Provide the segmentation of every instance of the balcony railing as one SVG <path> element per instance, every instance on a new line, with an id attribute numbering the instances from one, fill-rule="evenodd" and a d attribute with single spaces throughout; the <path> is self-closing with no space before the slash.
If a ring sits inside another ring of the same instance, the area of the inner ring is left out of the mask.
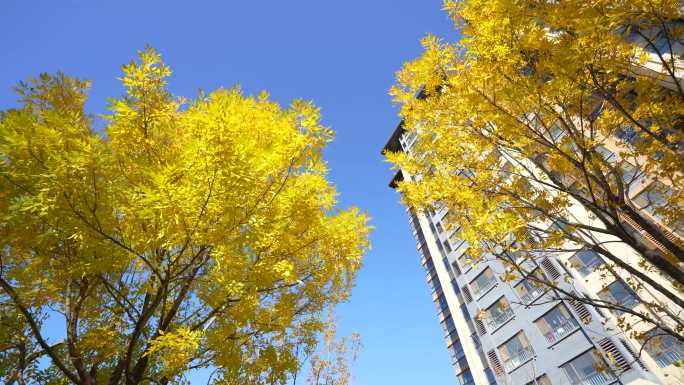
<path id="1" fill-rule="evenodd" d="M 521 297 L 522 302 L 527 305 L 531 303 L 542 295 L 544 294 L 544 290 L 542 288 L 538 287 L 533 287 L 523 295 Z"/>
<path id="2" fill-rule="evenodd" d="M 544 335 L 548 343 L 552 344 L 560 340 L 571 333 L 579 328 L 578 323 L 574 319 L 570 318 L 560 325 L 556 326 L 552 331 L 547 333 Z"/>
<path id="3" fill-rule="evenodd" d="M 575 385 L 602 385 L 609 384 L 617 380 L 611 373 L 607 372 L 596 372 L 580 379 Z"/>
<path id="4" fill-rule="evenodd" d="M 504 366 L 507 372 L 509 372 L 517 368 L 533 358 L 534 353 L 530 347 L 522 349 L 518 351 L 509 358 L 504 361 Z"/>
<path id="5" fill-rule="evenodd" d="M 479 297 L 488 291 L 495 286 L 497 282 L 496 279 L 493 278 L 483 284 L 482 285 L 482 286 L 478 285 L 478 287 L 473 292 L 474 297 L 477 298 Z"/>
<path id="6" fill-rule="evenodd" d="M 495 330 L 502 325 L 512 318 L 514 314 L 510 308 L 506 308 L 506 309 L 499 313 L 493 315 L 490 313 L 488 321 L 488 324 L 491 330 Z"/>
<path id="7" fill-rule="evenodd" d="M 666 367 L 670 365 L 674 362 L 683 359 L 684 357 L 681 353 L 675 350 L 673 350 L 664 353 L 655 358 L 656 363 L 661 367 Z"/>

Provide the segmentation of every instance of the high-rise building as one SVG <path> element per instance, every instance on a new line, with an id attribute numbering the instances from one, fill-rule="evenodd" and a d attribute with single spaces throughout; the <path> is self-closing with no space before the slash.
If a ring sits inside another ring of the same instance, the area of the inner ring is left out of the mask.
<path id="1" fill-rule="evenodd" d="M 452 362 L 459 385 L 533 385 L 680 384 L 684 383 L 684 373 L 672 363 L 684 358 L 684 345 L 672 337 L 664 337 L 660 344 L 643 346 L 618 327 L 617 314 L 554 295 L 553 291 L 532 284 L 524 276 L 511 283 L 500 279 L 505 267 L 501 261 L 496 259 L 471 264 L 466 253 L 469 244 L 458 238 L 458 229 L 446 225 L 446 209 L 419 213 L 408 207 L 407 212 L 422 263 L 425 269 Z M 610 298 L 626 306 L 637 308 L 643 306 L 624 279 L 613 277 L 607 283 L 605 275 L 597 274 L 596 267 L 607 262 L 599 255 L 586 250 L 550 255 L 526 261 L 527 270 L 559 282 L 564 288 L 587 298 Z M 389 139 L 384 151 L 410 151 L 416 136 L 400 124 Z M 636 263 L 638 256 L 627 246 L 616 242 L 608 246 L 612 252 Z M 400 169 L 389 184 L 393 187 L 401 180 L 415 177 Z M 643 183 L 637 191 L 632 192 L 634 199 L 649 191 L 651 183 Z M 576 220 L 589 220 L 579 207 L 574 214 Z M 652 296 L 648 300 L 667 302 L 667 298 Z M 563 275 L 570 279 L 558 280 Z"/>

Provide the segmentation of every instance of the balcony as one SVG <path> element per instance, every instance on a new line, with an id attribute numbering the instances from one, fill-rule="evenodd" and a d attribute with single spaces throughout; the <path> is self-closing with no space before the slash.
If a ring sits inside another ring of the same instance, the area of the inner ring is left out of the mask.
<path id="1" fill-rule="evenodd" d="M 533 358 L 534 353 L 530 347 L 522 349 L 518 351 L 509 358 L 504 361 L 504 367 L 508 373 L 519 367 Z"/>
<path id="2" fill-rule="evenodd" d="M 532 287 L 526 293 L 521 296 L 521 300 L 523 304 L 527 305 L 532 303 L 535 300 L 544 294 L 544 290 L 540 287 Z"/>
<path id="3" fill-rule="evenodd" d="M 655 358 L 656 363 L 661 367 L 666 367 L 670 365 L 674 362 L 680 360 L 684 357 L 681 353 L 675 350 L 673 350 L 664 353 Z"/>
<path id="4" fill-rule="evenodd" d="M 514 312 L 508 307 L 497 314 L 489 314 L 488 322 L 491 332 L 497 329 L 504 324 L 514 316 Z"/>
<path id="5" fill-rule="evenodd" d="M 549 344 L 553 344 L 559 341 L 579 328 L 578 322 L 571 318 L 566 320 L 561 324 L 553 328 L 551 332 L 545 334 L 544 336 Z"/>
<path id="6" fill-rule="evenodd" d="M 603 385 L 612 383 L 616 381 L 616 379 L 611 373 L 605 372 L 596 372 L 580 379 L 575 385 Z"/>
<path id="7" fill-rule="evenodd" d="M 493 278 L 483 283 L 480 287 L 479 283 L 474 291 L 473 289 L 473 294 L 475 298 L 479 298 L 493 288 L 497 283 L 496 279 Z"/>

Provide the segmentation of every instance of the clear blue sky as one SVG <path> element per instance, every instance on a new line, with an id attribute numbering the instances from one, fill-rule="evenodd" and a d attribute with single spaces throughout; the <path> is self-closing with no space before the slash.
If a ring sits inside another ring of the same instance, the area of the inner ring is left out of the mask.
<path id="1" fill-rule="evenodd" d="M 170 86 L 174 93 L 194 98 L 198 89 L 208 90 L 240 84 L 247 93 L 255 94 L 264 88 L 283 105 L 295 98 L 313 100 L 322 110 L 324 123 L 336 130 L 336 138 L 325 154 L 343 205 L 354 204 L 370 212 L 376 229 L 372 237 L 373 246 L 359 275 L 351 301 L 338 309 L 341 333 L 361 332 L 364 348 L 355 369 L 356 385 L 435 385 L 455 383 L 453 371 L 403 208 L 398 203 L 398 196 L 386 186 L 392 175 L 379 152 L 399 120 L 387 92 L 401 63 L 420 55 L 419 39 L 428 32 L 455 40 L 454 28 L 441 8 L 441 0 L 357 0 L 335 1 L 316 0 L 130 1 L 47 1 L 4 0 L 0 13 L 0 110 L 17 106 L 11 89 L 20 80 L 57 70 L 93 81 L 88 108 L 93 113 L 105 113 L 107 96 L 119 96 L 124 91 L 116 79 L 120 74 L 119 68 L 147 43 L 158 49 L 174 72 Z"/>

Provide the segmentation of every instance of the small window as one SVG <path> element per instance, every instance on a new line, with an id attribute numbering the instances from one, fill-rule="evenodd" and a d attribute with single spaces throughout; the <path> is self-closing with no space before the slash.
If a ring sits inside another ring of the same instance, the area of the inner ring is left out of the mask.
<path id="1" fill-rule="evenodd" d="M 541 282 L 545 281 L 540 268 L 537 268 L 529 275 L 520 281 L 514 288 L 521 299 L 521 303 L 528 305 L 544 294 L 545 291 Z"/>
<path id="2" fill-rule="evenodd" d="M 629 162 L 623 160 L 620 164 L 620 169 L 622 173 L 622 179 L 627 187 L 628 194 L 631 196 L 636 187 L 638 187 L 644 180 L 644 174 L 633 165 Z"/>
<path id="3" fill-rule="evenodd" d="M 509 303 L 505 297 L 501 297 L 501 298 L 488 308 L 484 311 L 485 320 L 489 326 L 492 331 L 496 330 L 504 324 L 514 316 L 514 314 Z"/>
<path id="4" fill-rule="evenodd" d="M 611 372 L 605 362 L 600 357 L 594 349 L 581 355 L 569 362 L 561 366 L 565 374 L 572 384 L 608 384 L 616 378 Z"/>
<path id="5" fill-rule="evenodd" d="M 655 329 L 647 333 L 644 348 L 660 367 L 666 367 L 671 365 L 675 362 L 684 359 L 684 344 L 673 336 L 669 335 L 660 335 Z"/>
<path id="6" fill-rule="evenodd" d="M 595 146 L 595 151 L 601 154 L 606 162 L 613 164 L 616 162 L 617 158 L 616 154 L 603 146 L 599 145 Z"/>
<path id="7" fill-rule="evenodd" d="M 633 146 L 642 141 L 642 139 L 640 136 L 632 126 L 625 126 L 625 127 L 618 129 L 616 133 L 616 136 L 623 141 Z"/>
<path id="8" fill-rule="evenodd" d="M 450 313 L 442 322 L 442 326 L 445 332 L 449 334 L 452 334 L 456 329 L 456 328 L 452 317 Z"/>
<path id="9" fill-rule="evenodd" d="M 481 273 L 470 283 L 473 293 L 473 295 L 477 298 L 483 295 L 493 287 L 496 283 L 496 279 L 492 270 L 488 267 Z"/>
<path id="10" fill-rule="evenodd" d="M 441 223 L 438 222 L 436 225 L 436 228 L 437 230 L 440 234 L 444 232 L 444 230 L 441 224 Z"/>
<path id="11" fill-rule="evenodd" d="M 632 200 L 637 207 L 646 211 L 659 221 L 663 221 L 662 209 L 668 206 L 672 193 L 672 189 L 664 184 L 656 181 L 649 186 L 635 197 Z M 679 235 L 684 236 L 684 219 L 681 218 L 673 223 L 665 223 L 669 226 Z"/>
<path id="12" fill-rule="evenodd" d="M 592 250 L 581 250 L 574 254 L 569 260 L 572 267 L 579 272 L 582 277 L 586 277 L 597 269 L 601 265 L 605 264 L 604 260 L 599 256 L 599 254 Z"/>
<path id="13" fill-rule="evenodd" d="M 495 375 L 493 371 L 490 367 L 485 368 L 485 372 L 488 382 L 489 385 L 497 385 L 497 383 Z"/>
<path id="14" fill-rule="evenodd" d="M 552 126 L 550 130 L 550 135 L 553 141 L 557 141 L 565 135 L 565 132 L 561 126 L 561 125 L 557 122 L 552 125 Z"/>
<path id="15" fill-rule="evenodd" d="M 448 241 L 445 240 L 443 243 L 444 248 L 447 253 L 449 253 L 453 250 L 452 249 Z"/>
<path id="16" fill-rule="evenodd" d="M 470 260 L 470 256 L 466 253 L 464 253 L 457 257 L 458 262 L 462 268 L 466 272 L 472 268 L 472 261 L 468 261 L 469 258 Z"/>
<path id="17" fill-rule="evenodd" d="M 460 268 L 457 262 L 455 261 L 451 263 L 452 269 L 454 272 L 456 276 L 460 276 L 462 273 Z"/>
<path id="18" fill-rule="evenodd" d="M 579 328 L 579 325 L 564 305 L 560 304 L 537 320 L 535 323 L 546 340 L 550 344 L 554 344 L 572 333 Z"/>
<path id="19" fill-rule="evenodd" d="M 621 280 L 616 280 L 598 293 L 598 296 L 605 301 L 627 308 L 632 309 L 639 304 L 639 300 L 630 288 Z M 615 310 L 616 315 L 620 315 L 624 313 L 619 310 Z"/>
<path id="20" fill-rule="evenodd" d="M 449 311 L 448 306 L 448 304 L 445 297 L 443 293 L 441 293 L 435 301 L 435 303 L 437 306 L 438 311 L 443 312 L 447 312 Z"/>
<path id="21" fill-rule="evenodd" d="M 503 361 L 505 370 L 509 372 L 519 367 L 533 358 L 534 353 L 524 333 L 521 331 L 512 338 L 498 348 L 499 354 Z"/>
<path id="22" fill-rule="evenodd" d="M 465 320 L 468 321 L 471 319 L 470 314 L 467 308 L 467 306 L 466 304 L 462 304 L 461 303 L 460 308 Z"/>
<path id="23" fill-rule="evenodd" d="M 456 245 L 460 245 L 463 241 L 463 240 L 459 238 L 461 234 L 461 230 L 460 227 L 455 230 L 449 235 L 449 240 L 452 244 Z"/>
<path id="24" fill-rule="evenodd" d="M 457 376 L 458 380 L 458 383 L 464 385 L 475 385 L 475 382 L 473 377 L 470 371 L 470 369 L 466 369 L 466 370 Z"/>
<path id="25" fill-rule="evenodd" d="M 633 199 L 633 202 L 641 209 L 643 209 L 650 213 L 655 217 L 660 220 L 662 217 L 656 213 L 656 209 L 666 206 L 669 198 L 672 194 L 672 190 L 667 186 L 659 182 L 653 182 L 648 188 Z"/>

